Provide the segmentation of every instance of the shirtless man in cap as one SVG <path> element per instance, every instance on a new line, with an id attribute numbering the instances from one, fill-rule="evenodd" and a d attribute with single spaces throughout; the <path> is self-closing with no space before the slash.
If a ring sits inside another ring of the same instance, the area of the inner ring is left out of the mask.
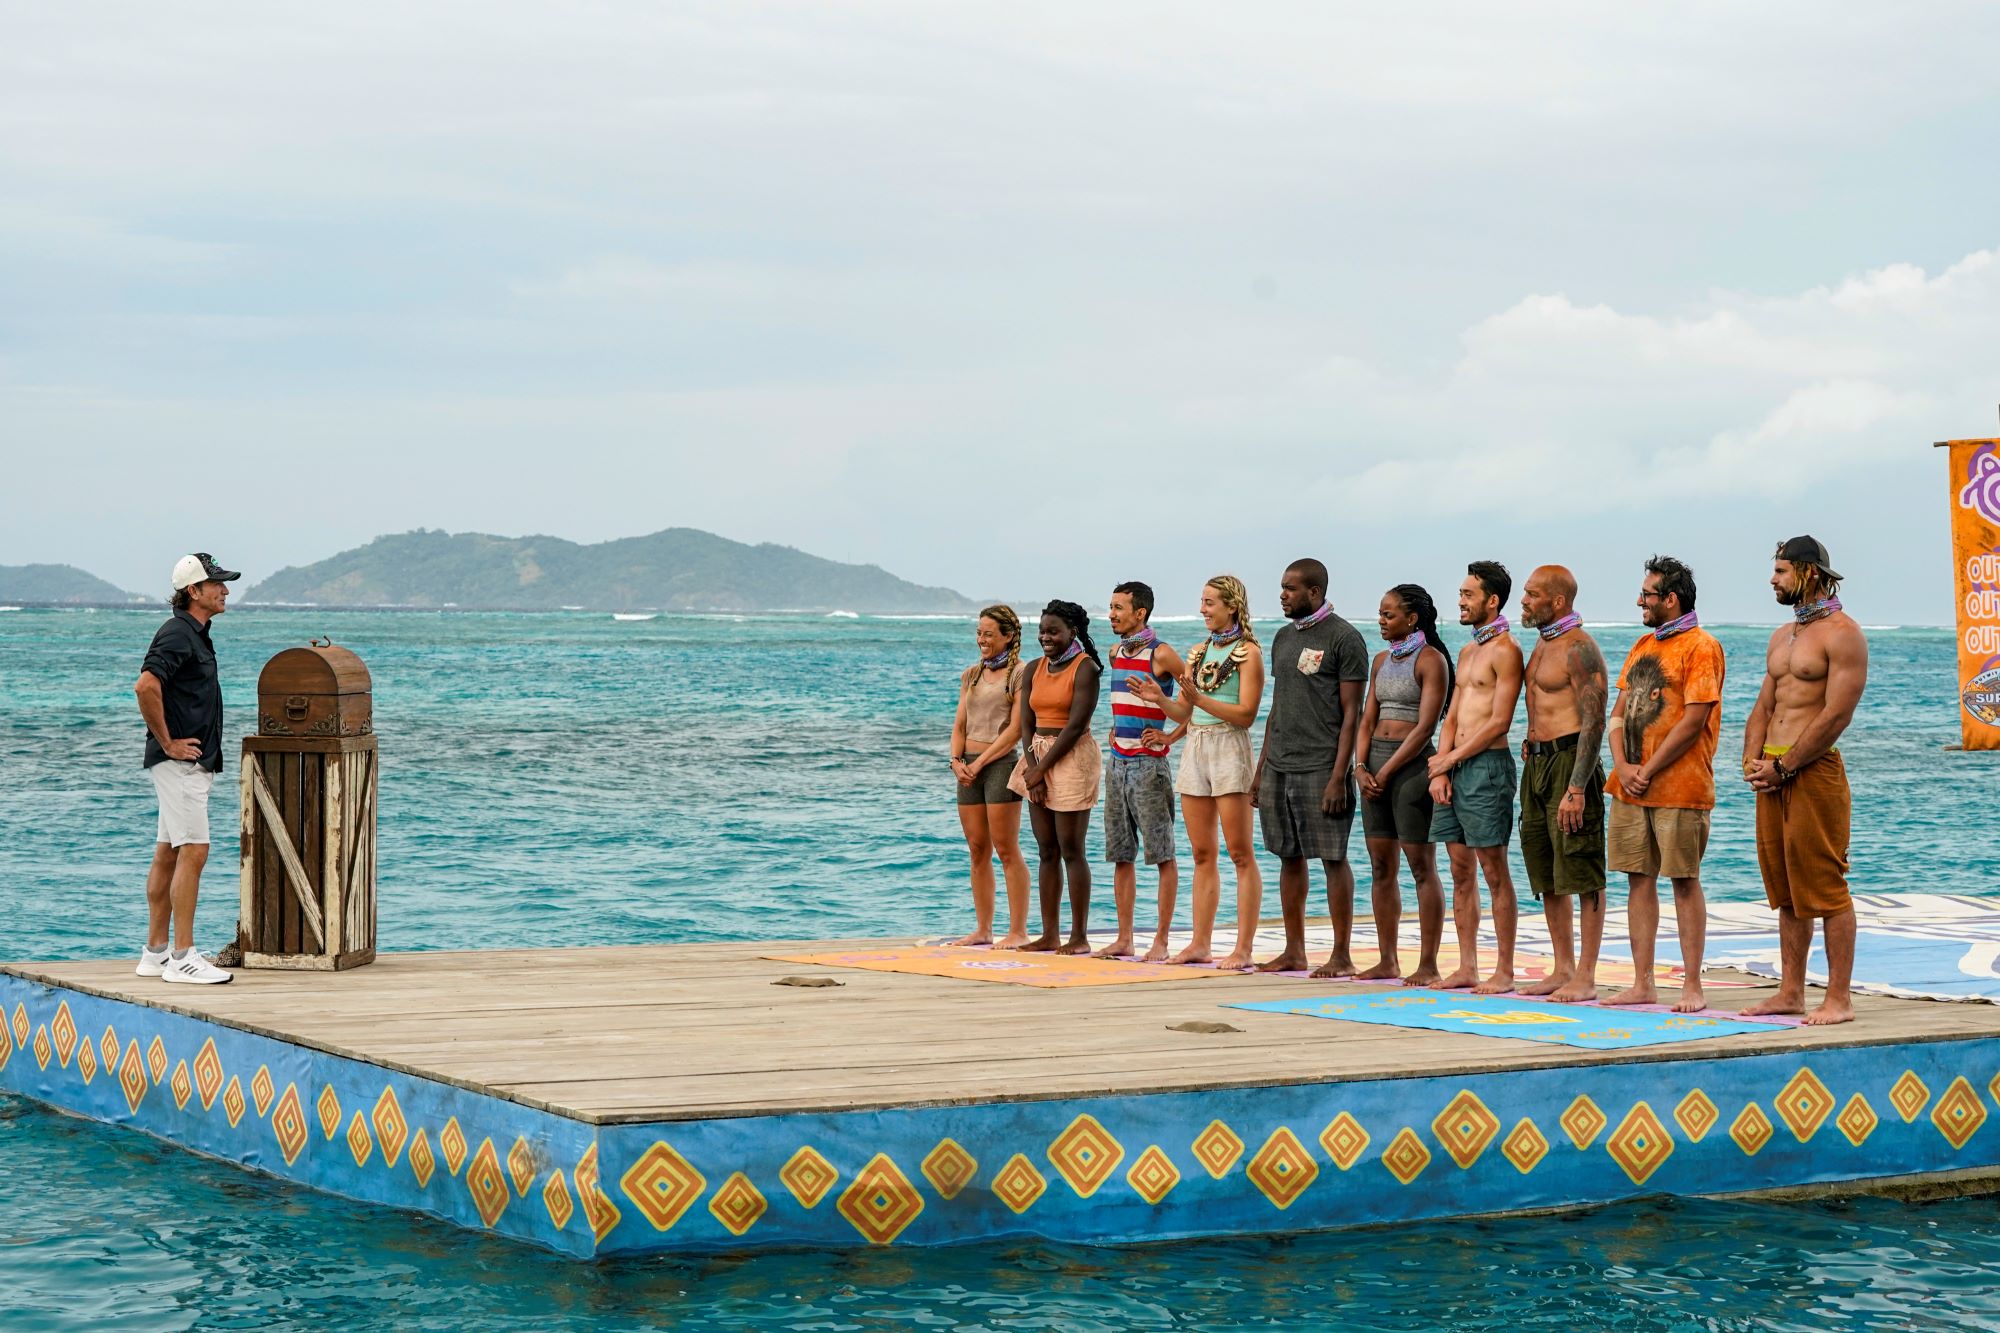
<path id="1" fill-rule="evenodd" d="M 1847 884 L 1851 796 L 1837 741 L 1853 718 L 1867 681 L 1868 645 L 1860 626 L 1844 612 L 1837 593 L 1842 577 L 1832 569 L 1826 547 L 1808 535 L 1782 542 L 1775 553 L 1771 586 L 1779 603 L 1793 609 L 1794 621 L 1775 630 L 1767 648 L 1767 673 L 1745 729 L 1743 764 L 1745 779 L 1756 792 L 1756 846 L 1768 901 L 1779 913 L 1781 976 L 1778 993 L 1743 1009 L 1744 1014 L 1803 1013 L 1805 976 L 1815 918 L 1823 921 L 1828 980 L 1824 999 L 1804 1019 L 1810 1025 L 1842 1023 L 1854 1017 L 1849 990 L 1857 927 Z"/>
<path id="2" fill-rule="evenodd" d="M 1563 566 L 1547 565 L 1530 574 L 1521 597 L 1523 621 L 1541 634 L 1525 669 L 1528 727 L 1521 787 L 1522 854 L 1533 892 L 1542 900 L 1556 959 L 1550 976 L 1519 990 L 1564 1002 L 1581 1002 L 1596 997 L 1595 973 L 1603 930 L 1605 902 L 1605 817 L 1600 749 L 1606 724 L 1607 668 L 1600 650 L 1573 609 L 1577 588 L 1574 576 Z M 1571 897 L 1580 899 L 1581 951 L 1573 953 Z"/>
<path id="3" fill-rule="evenodd" d="M 1461 959 L 1457 970 L 1437 984 L 1440 989 L 1472 988 L 1476 994 L 1500 994 L 1513 990 L 1517 903 L 1506 854 L 1512 832 L 1516 775 L 1509 735 L 1523 680 L 1523 656 L 1502 610 L 1513 587 L 1510 573 L 1496 561 L 1474 561 L 1457 594 L 1461 623 L 1472 630 L 1472 640 L 1460 651 L 1456 689 L 1440 733 L 1438 754 L 1429 761 L 1430 789 L 1434 802 L 1431 837 L 1446 844 L 1453 881 L 1453 912 Z M 1498 956 L 1493 974 L 1482 982 L 1478 976 L 1479 877 L 1483 871 L 1491 897 Z"/>

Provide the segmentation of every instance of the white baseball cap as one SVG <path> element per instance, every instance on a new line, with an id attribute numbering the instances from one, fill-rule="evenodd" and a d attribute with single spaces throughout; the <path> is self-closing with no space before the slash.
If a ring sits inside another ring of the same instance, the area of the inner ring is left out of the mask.
<path id="1" fill-rule="evenodd" d="M 208 553 L 199 552 L 183 556 L 176 562 L 172 574 L 172 588 L 176 593 L 204 581 L 234 581 L 241 577 L 240 572 L 223 569 Z"/>

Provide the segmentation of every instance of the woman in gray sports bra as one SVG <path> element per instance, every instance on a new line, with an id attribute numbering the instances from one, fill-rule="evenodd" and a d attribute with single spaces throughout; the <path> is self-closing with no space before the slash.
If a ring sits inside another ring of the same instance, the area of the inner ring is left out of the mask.
<path id="1" fill-rule="evenodd" d="M 1436 604 L 1422 586 L 1404 583 L 1384 594 L 1378 610 L 1378 627 L 1389 648 L 1375 657 L 1368 698 L 1356 740 L 1356 775 L 1372 872 L 1371 896 L 1381 955 L 1379 962 L 1358 975 L 1366 980 L 1401 976 L 1398 939 L 1401 903 L 1397 874 L 1398 852 L 1409 863 L 1418 899 L 1421 948 L 1417 968 L 1405 979 L 1412 985 L 1430 985 L 1439 979 L 1437 962 L 1445 905 L 1429 829 L 1432 811 L 1427 766 L 1435 751 L 1431 740 L 1447 705 L 1453 681 L 1453 664 L 1438 633 Z"/>

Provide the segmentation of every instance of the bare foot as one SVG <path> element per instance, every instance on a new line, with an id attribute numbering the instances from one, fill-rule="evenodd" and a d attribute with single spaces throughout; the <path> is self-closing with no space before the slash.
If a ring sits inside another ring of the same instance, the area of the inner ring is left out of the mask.
<path id="1" fill-rule="evenodd" d="M 1547 996 L 1560 989 L 1570 981 L 1568 975 L 1560 972 L 1552 972 L 1541 980 L 1517 987 L 1519 993 L 1528 996 Z"/>
<path id="2" fill-rule="evenodd" d="M 1296 953 L 1288 951 L 1263 963 L 1257 964 L 1255 969 L 1259 972 L 1285 972 L 1305 970 L 1309 962 L 1302 952 Z"/>
<path id="3" fill-rule="evenodd" d="M 1597 995 L 1595 983 L 1578 978 L 1572 980 L 1549 994 L 1551 1000 L 1560 1003 L 1579 1003 L 1595 999 Z"/>
<path id="4" fill-rule="evenodd" d="M 1401 974 L 1399 958 L 1389 957 L 1381 960 L 1376 964 L 1365 970 L 1355 974 L 1356 981 L 1400 979 Z"/>
<path id="5" fill-rule="evenodd" d="M 1435 989 L 1452 990 L 1472 988 L 1478 980 L 1476 970 L 1469 966 L 1462 966 L 1456 971 L 1435 984 Z"/>
<path id="6" fill-rule="evenodd" d="M 1085 955 L 1091 953 L 1088 937 L 1073 937 L 1053 951 L 1058 954 L 1070 956 Z"/>
<path id="7" fill-rule="evenodd" d="M 1704 991 L 1698 983 L 1683 985 L 1679 999 L 1670 1007 L 1673 1013 L 1695 1013 L 1703 1011 L 1707 1006 Z"/>
<path id="8" fill-rule="evenodd" d="M 1212 961 L 1212 952 L 1209 948 L 1191 944 L 1170 959 L 1171 964 L 1182 965 L 1203 964 Z"/>
<path id="9" fill-rule="evenodd" d="M 1029 939 L 1025 931 L 1011 932 L 995 942 L 992 946 L 996 949 L 1021 949 Z"/>
<path id="10" fill-rule="evenodd" d="M 1335 954 L 1311 973 L 1312 978 L 1321 979 L 1349 977 L 1355 975 L 1355 967 L 1350 957 L 1344 954 Z"/>
<path id="11" fill-rule="evenodd" d="M 954 946 L 975 946 L 990 945 L 992 941 L 991 931 L 976 931 L 952 942 Z"/>
<path id="12" fill-rule="evenodd" d="M 1419 967 L 1404 978 L 1405 984 L 1410 986 L 1427 988 L 1434 987 L 1439 979 L 1439 972 L 1434 964 L 1424 964 L 1420 963 Z"/>
<path id="13" fill-rule="evenodd" d="M 1812 1026 L 1835 1024 L 1852 1021 L 1854 1016 L 1851 1003 L 1847 1001 L 1837 1001 L 1829 996 L 1804 1017 L 1804 1024 Z"/>
<path id="14" fill-rule="evenodd" d="M 1745 1016 L 1782 1015 L 1795 1015 L 1804 1013 L 1803 994 L 1789 995 L 1782 990 L 1742 1008 L 1739 1012 Z"/>
<path id="15" fill-rule="evenodd" d="M 1241 971 L 1251 967 L 1253 960 L 1251 955 L 1246 952 L 1233 952 L 1216 962 L 1217 969 L 1227 971 Z"/>
<path id="16" fill-rule="evenodd" d="M 1158 937 L 1153 943 L 1145 955 L 1143 961 L 1150 963 L 1161 963 L 1167 961 L 1169 950 L 1168 942 L 1165 937 Z"/>
<path id="17" fill-rule="evenodd" d="M 1057 941 L 1051 936 L 1046 935 L 1019 945 L 1019 950 L 1025 952 L 1043 952 L 1054 951 L 1057 947 Z"/>
<path id="18" fill-rule="evenodd" d="M 1132 943 L 1130 937 L 1124 937 L 1101 949 L 1097 950 L 1094 956 L 1102 958 L 1123 958 L 1131 956 L 1133 952 Z"/>
<path id="19" fill-rule="evenodd" d="M 1648 982 L 1641 981 L 1605 999 L 1603 1003 L 1610 1006 L 1653 1004 L 1658 1002 L 1656 987 Z"/>
<path id="20" fill-rule="evenodd" d="M 1496 995 L 1512 992 L 1515 986 L 1515 979 L 1512 970 L 1498 970 L 1486 980 L 1473 988 L 1474 995 Z"/>

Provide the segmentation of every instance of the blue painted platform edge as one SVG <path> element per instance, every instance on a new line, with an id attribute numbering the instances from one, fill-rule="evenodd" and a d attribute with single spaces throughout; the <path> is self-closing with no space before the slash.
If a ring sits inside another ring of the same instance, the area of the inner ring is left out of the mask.
<path id="1" fill-rule="evenodd" d="M 0 974 L 0 1089 L 348 1198 L 415 1210 L 578 1257 L 673 1251 L 955 1243 L 1025 1235 L 1089 1244 L 1294 1231 L 1607 1203 L 1646 1194 L 1724 1194 L 2000 1167 L 2000 1037 L 1816 1048 L 1808 1052 L 1555 1067 L 1465 1075 L 1023 1102 L 596 1126 L 483 1094 L 181 1015 Z"/>

